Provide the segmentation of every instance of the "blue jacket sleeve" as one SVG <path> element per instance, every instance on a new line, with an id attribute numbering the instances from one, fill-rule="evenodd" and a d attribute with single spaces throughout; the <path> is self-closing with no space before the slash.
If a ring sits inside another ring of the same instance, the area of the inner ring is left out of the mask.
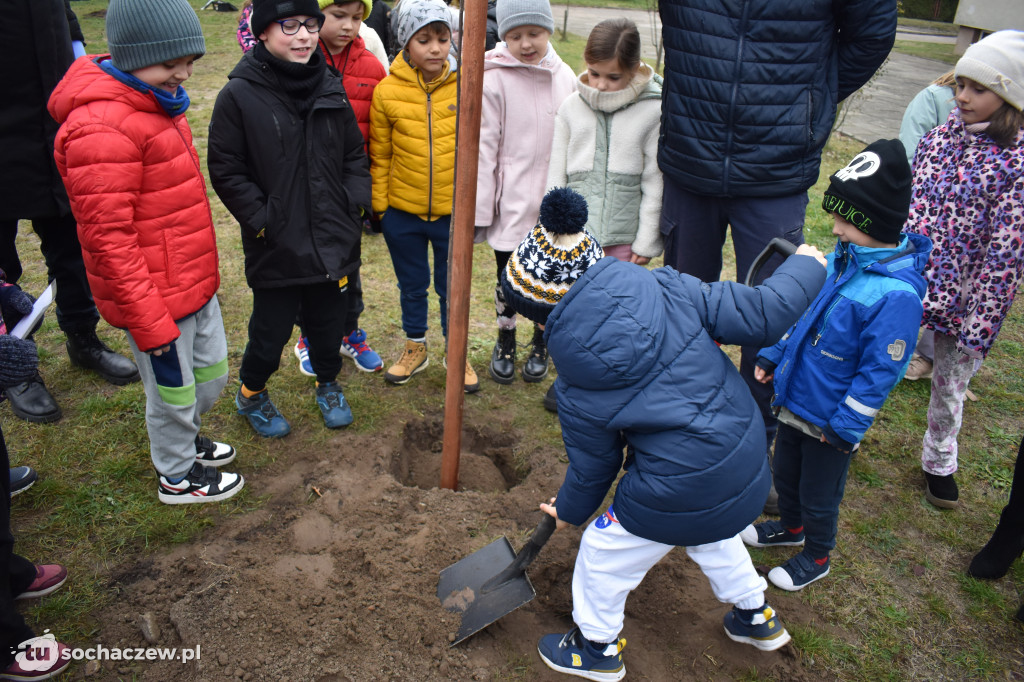
<path id="1" fill-rule="evenodd" d="M 763 284 L 753 288 L 733 282 L 701 283 L 702 301 L 695 302 L 705 328 L 718 343 L 763 347 L 776 343 L 786 330 L 790 328 L 813 300 L 824 283 L 825 269 L 811 257 L 802 255 L 789 257 Z"/>
<path id="2" fill-rule="evenodd" d="M 887 0 L 848 0 L 841 3 L 834 3 L 838 9 L 835 18 L 838 34 L 838 101 L 843 100 L 868 82 L 887 57 L 894 44 L 897 25 L 897 3 Z"/>
<path id="3" fill-rule="evenodd" d="M 620 433 L 609 431 L 601 425 L 572 412 L 571 408 L 563 408 L 564 402 L 560 402 L 559 418 L 569 464 L 563 483 L 557 495 L 556 506 L 559 519 L 578 526 L 584 524 L 602 504 L 622 466 L 625 441 Z"/>
<path id="4" fill-rule="evenodd" d="M 910 292 L 898 291 L 883 297 L 869 312 L 863 320 L 861 342 L 862 354 L 852 383 L 829 420 L 826 438 L 830 430 L 848 444 L 859 443 L 871 425 L 893 387 L 899 382 L 915 349 L 923 305 L 919 297 Z"/>

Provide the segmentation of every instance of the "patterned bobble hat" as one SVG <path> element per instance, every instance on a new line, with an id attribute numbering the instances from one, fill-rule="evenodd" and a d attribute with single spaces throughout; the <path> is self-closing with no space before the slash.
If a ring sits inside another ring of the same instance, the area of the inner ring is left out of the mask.
<path id="1" fill-rule="evenodd" d="M 539 222 L 514 251 L 501 275 L 501 284 L 506 303 L 518 313 L 539 324 L 545 324 L 549 314 L 571 287 L 590 267 L 605 255 L 597 241 L 585 228 L 588 216 L 586 201 L 580 194 L 568 188 L 556 188 L 549 191 L 541 203 Z"/>
<path id="2" fill-rule="evenodd" d="M 413 36 L 422 28 L 433 23 L 442 23 L 451 29 L 451 13 L 445 3 L 441 0 L 403 0 L 397 4 L 397 20 L 394 24 L 395 34 L 399 45 L 405 50 Z"/>

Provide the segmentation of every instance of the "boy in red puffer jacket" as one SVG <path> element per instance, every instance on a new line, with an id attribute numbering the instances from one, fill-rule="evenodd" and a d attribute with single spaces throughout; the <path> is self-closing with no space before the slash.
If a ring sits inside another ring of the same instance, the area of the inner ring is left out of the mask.
<path id="1" fill-rule="evenodd" d="M 110 0 L 105 23 L 110 55 L 84 56 L 76 60 L 50 97 L 48 109 L 60 126 L 55 142 L 55 159 L 76 219 L 88 278 L 99 312 L 112 326 L 125 328 L 147 395 L 146 418 L 153 464 L 157 471 L 159 500 L 169 504 L 218 501 L 232 497 L 244 486 L 243 477 L 214 468 L 234 460 L 234 448 L 199 436 L 200 415 L 211 407 L 227 382 L 226 340 L 216 293 L 219 283 L 216 237 L 201 167 L 184 114 L 190 99 L 181 84 L 191 76 L 193 62 L 206 51 L 200 22 L 187 0 Z"/>
<path id="2" fill-rule="evenodd" d="M 324 23 L 318 34 L 318 44 L 326 59 L 327 64 L 341 75 L 344 90 L 351 105 L 364 141 L 364 150 L 368 156 L 370 110 L 374 88 L 387 74 L 386 68 L 369 49 L 359 34 L 362 22 L 371 12 L 373 0 L 317 0 L 324 15 Z M 366 343 L 366 332 L 359 327 L 359 319 L 364 307 L 361 282 L 358 268 L 349 278 L 348 306 L 344 322 L 345 335 L 340 348 L 340 353 L 351 358 L 359 370 L 366 372 L 377 372 L 383 368 L 382 358 Z M 312 365 L 308 358 L 308 347 L 304 328 L 294 349 L 302 374 L 313 375 Z"/>

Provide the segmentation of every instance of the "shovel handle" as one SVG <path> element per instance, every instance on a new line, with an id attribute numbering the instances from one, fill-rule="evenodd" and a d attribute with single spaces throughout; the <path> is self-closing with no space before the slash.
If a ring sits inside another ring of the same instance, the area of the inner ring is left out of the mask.
<path id="1" fill-rule="evenodd" d="M 486 592 L 514 579 L 525 573 L 526 569 L 549 539 L 556 527 L 556 519 L 545 513 L 543 518 L 517 555 L 514 561 L 500 573 L 488 581 L 482 586 L 481 591 Z"/>
<path id="2" fill-rule="evenodd" d="M 793 255 L 798 247 L 783 238 L 777 237 L 772 239 L 757 257 L 748 272 L 744 281 L 745 285 L 749 286 L 753 286 L 758 273 L 768 260 L 777 252 L 785 258 Z"/>

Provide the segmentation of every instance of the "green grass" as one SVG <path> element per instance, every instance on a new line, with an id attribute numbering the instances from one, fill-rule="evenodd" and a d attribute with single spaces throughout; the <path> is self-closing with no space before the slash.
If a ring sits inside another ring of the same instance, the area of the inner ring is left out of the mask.
<path id="1" fill-rule="evenodd" d="M 1024 422 L 1019 403 L 1024 390 L 1024 318 L 1015 310 L 972 386 L 981 401 L 965 405 L 961 448 L 961 510 L 938 511 L 923 501 L 919 456 L 929 392 L 926 382 L 902 383 L 894 390 L 853 463 L 840 518 L 839 541 L 830 577 L 792 597 L 818 615 L 807 625 L 791 625 L 796 651 L 810 679 L 1005 679 L 1022 670 L 1021 627 L 1010 622 L 1024 592 L 1024 563 L 1018 562 L 1005 579 L 988 583 L 967 578 L 963 572 L 972 555 L 985 543 L 1006 500 L 1010 472 Z M 52 314 L 37 336 L 43 375 L 65 410 L 64 419 L 53 425 L 30 425 L 12 417 L 8 408 L 0 408 L 13 465 L 32 464 L 42 476 L 32 491 L 12 501 L 18 552 L 37 560 L 65 562 L 74 577 L 62 591 L 28 608 L 29 623 L 71 641 L 88 641 L 99 627 L 92 614 L 118 597 L 110 587 L 110 578 L 145 554 L 165 552 L 231 515 L 248 513 L 267 502 L 249 489 L 226 503 L 182 509 L 158 503 L 143 418 L 145 400 L 140 385 L 114 388 L 93 375 L 69 366 Z M 479 422 L 502 415 L 523 438 L 517 447 L 525 453 L 539 444 L 554 450 L 561 441 L 556 422 L 543 418 L 540 397 L 547 384 L 527 386 L 521 382 L 498 389 L 486 379 L 485 368 L 493 341 L 493 255 L 485 243 L 475 248 L 468 355 L 484 380 L 484 391 L 465 402 L 466 419 Z M 326 441 L 308 381 L 294 371 L 294 360 L 287 348 L 282 370 L 270 381 L 275 400 L 296 427 L 290 443 L 260 441 L 233 411 L 228 390 L 205 420 L 207 430 L 245 450 L 244 474 L 257 477 L 284 465 L 295 442 L 311 448 Z M 378 379 L 348 371 L 345 392 L 359 418 L 351 428 L 356 433 L 395 433 L 400 422 L 443 409 L 443 378 L 431 371 L 399 392 Z M 234 14 L 200 11 L 209 49 L 187 85 L 193 103 L 188 114 L 201 158 L 205 161 L 207 128 L 214 99 L 240 54 L 234 39 Z M 388 360 L 398 356 L 401 341 L 397 292 L 387 252 L 380 237 L 364 238 L 365 325 L 377 350 Z M 210 190 L 221 257 L 221 299 L 232 371 L 238 368 L 252 300 L 244 282 L 237 224 Z M 824 151 L 821 179 L 809 192 L 805 238 L 824 250 L 832 249 L 831 224 L 819 207 L 828 174 L 844 165 L 863 145 L 835 135 Z M 92 53 L 104 50 L 102 12 L 106 0 L 73 2 Z M 37 292 L 46 283 L 37 241 L 26 224 L 17 243 L 27 270 L 25 288 Z M 535 660 L 507 650 L 501 678 L 531 677 L 537 671 Z M 560 55 L 577 71 L 581 68 L 583 39 L 572 35 L 568 41 L 553 40 Z M 123 335 L 102 325 L 101 336 L 118 351 L 128 352 Z M 780 561 L 779 551 L 754 550 L 755 563 L 774 565 Z M 487 519 L 481 516 L 471 532 L 488 537 Z M 432 329 L 429 342 L 437 348 L 441 335 Z M 431 299 L 430 320 L 437 320 L 436 300 Z M 728 246 L 726 272 L 734 267 Z M 767 679 L 753 670 L 748 679 Z"/>
<path id="2" fill-rule="evenodd" d="M 960 57 L 954 53 L 954 44 L 948 43 L 934 43 L 918 41 L 904 40 L 896 40 L 894 50 L 903 54 L 934 60 L 954 65 Z"/>

